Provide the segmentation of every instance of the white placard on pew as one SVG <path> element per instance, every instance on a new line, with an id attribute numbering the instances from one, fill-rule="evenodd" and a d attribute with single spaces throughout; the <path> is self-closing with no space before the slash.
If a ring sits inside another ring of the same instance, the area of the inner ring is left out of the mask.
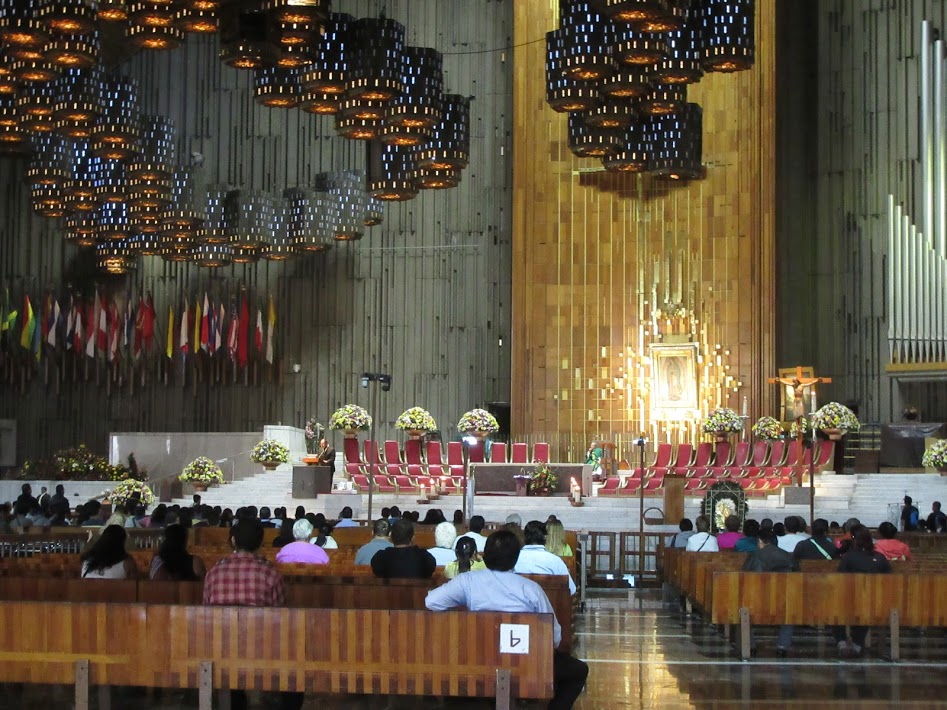
<path id="1" fill-rule="evenodd" d="M 500 624 L 500 644 L 499 649 L 500 653 L 519 654 L 529 654 L 529 626 L 521 624 Z"/>

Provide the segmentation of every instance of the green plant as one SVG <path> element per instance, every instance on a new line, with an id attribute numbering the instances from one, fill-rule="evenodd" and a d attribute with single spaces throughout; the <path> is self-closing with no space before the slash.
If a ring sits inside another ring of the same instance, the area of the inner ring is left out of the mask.
<path id="1" fill-rule="evenodd" d="M 372 424 L 372 418 L 365 409 L 357 405 L 351 404 L 347 404 L 335 411 L 330 418 L 329 428 L 336 430 L 366 430 L 370 428 Z"/>
<path id="2" fill-rule="evenodd" d="M 201 456 L 186 465 L 182 472 L 179 476 L 179 480 L 202 483 L 221 483 L 223 480 L 223 474 L 219 466 L 212 460 L 207 457 Z"/>
<path id="3" fill-rule="evenodd" d="M 773 417 L 765 416 L 759 419 L 752 427 L 752 433 L 757 439 L 764 440 L 775 440 L 782 437 L 783 431 L 781 423 Z"/>
<path id="4" fill-rule="evenodd" d="M 76 447 L 59 450 L 47 458 L 30 459 L 24 462 L 16 477 L 20 479 L 64 480 L 83 481 L 106 480 L 122 481 L 128 479 L 147 480 L 147 470 L 139 467 L 133 453 L 128 456 L 128 465 L 111 465 L 105 458 L 94 453 L 83 444 Z"/>
<path id="5" fill-rule="evenodd" d="M 436 429 L 436 423 L 434 419 L 428 411 L 420 407 L 413 407 L 404 411 L 398 418 L 395 424 L 396 428 L 407 431 L 411 430 L 432 431 Z"/>
<path id="6" fill-rule="evenodd" d="M 947 439 L 936 441 L 928 448 L 925 451 L 922 458 L 922 463 L 925 467 L 940 468 L 947 467 Z"/>
<path id="7" fill-rule="evenodd" d="M 256 463 L 287 463 L 289 460 L 289 449 L 282 443 L 274 439 L 265 439 L 260 442 L 252 449 L 250 459 Z"/>
<path id="8" fill-rule="evenodd" d="M 703 422 L 702 429 L 704 433 L 718 434 L 735 433 L 743 430 L 743 421 L 732 408 L 718 408 L 711 411 Z"/>
<path id="9" fill-rule="evenodd" d="M 483 431 L 493 433 L 499 430 L 499 425 L 495 417 L 487 410 L 477 408 L 467 412 L 462 416 L 457 425 L 458 431 L 467 432 Z"/>
<path id="10" fill-rule="evenodd" d="M 847 407 L 837 402 L 830 402 L 818 410 L 813 416 L 813 425 L 816 429 L 821 430 L 833 429 L 844 430 L 848 432 L 857 432 L 860 428 L 860 422 L 853 412 Z"/>
<path id="11" fill-rule="evenodd" d="M 545 463 L 539 461 L 529 474 L 529 492 L 534 493 L 548 495 L 555 491 L 558 483 L 558 478 L 549 466 Z"/>

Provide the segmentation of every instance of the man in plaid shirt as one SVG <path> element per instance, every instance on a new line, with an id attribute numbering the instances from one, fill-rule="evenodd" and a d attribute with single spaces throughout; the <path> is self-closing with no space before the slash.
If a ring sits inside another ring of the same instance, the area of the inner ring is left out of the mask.
<path id="1" fill-rule="evenodd" d="M 209 571 L 204 581 L 203 602 L 208 605 L 261 606 L 280 606 L 284 604 L 286 595 L 285 582 L 279 573 L 269 562 L 255 555 L 263 540 L 263 527 L 258 519 L 240 519 L 231 529 L 230 538 L 234 551 L 230 556 L 221 560 Z M 282 710 L 301 710 L 304 700 L 304 693 L 280 693 Z M 248 703 L 246 693 L 242 691 L 231 691 L 231 710 L 246 710 Z"/>

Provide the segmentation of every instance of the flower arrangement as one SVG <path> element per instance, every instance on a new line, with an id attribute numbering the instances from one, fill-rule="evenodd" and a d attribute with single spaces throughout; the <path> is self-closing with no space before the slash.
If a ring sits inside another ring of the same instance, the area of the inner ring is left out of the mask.
<path id="1" fill-rule="evenodd" d="M 775 440 L 782 437 L 783 431 L 781 423 L 773 417 L 765 416 L 759 419 L 752 427 L 752 432 L 755 437 L 760 440 Z"/>
<path id="2" fill-rule="evenodd" d="M 146 483 L 132 479 L 127 479 L 120 482 L 115 488 L 110 491 L 106 491 L 105 494 L 114 505 L 123 505 L 127 507 L 129 503 L 134 498 L 138 498 L 143 505 L 148 506 L 152 505 L 155 501 L 155 495 Z"/>
<path id="3" fill-rule="evenodd" d="M 84 444 L 77 447 L 59 450 L 50 457 L 34 459 L 25 461 L 17 476 L 21 479 L 44 480 L 61 480 L 84 481 L 107 480 L 120 481 L 128 479 L 143 480 L 147 479 L 147 471 L 139 467 L 133 453 L 128 456 L 128 465 L 110 465 L 105 458 L 92 452 Z"/>
<path id="4" fill-rule="evenodd" d="M 789 434 L 789 439 L 797 439 L 799 432 L 799 425 L 794 421 L 790 427 Z M 809 419 L 804 417 L 801 425 L 803 436 L 810 434 L 811 430 L 811 425 Z"/>
<path id="5" fill-rule="evenodd" d="M 412 407 L 403 412 L 396 421 L 395 426 L 401 430 L 405 430 L 432 431 L 436 429 L 436 422 L 428 411 L 420 407 Z"/>
<path id="6" fill-rule="evenodd" d="M 372 424 L 372 418 L 365 409 L 357 405 L 351 404 L 347 404 L 335 411 L 330 418 L 329 428 L 337 430 L 366 430 L 370 428 Z"/>
<path id="7" fill-rule="evenodd" d="M 491 433 L 495 432 L 499 430 L 499 425 L 495 417 L 486 410 L 477 408 L 467 412 L 462 416 L 457 425 L 458 430 L 464 432 L 472 432 L 483 431 Z"/>
<path id="8" fill-rule="evenodd" d="M 924 452 L 922 459 L 922 466 L 934 468 L 943 468 L 947 467 L 947 440 L 937 440 Z"/>
<path id="9" fill-rule="evenodd" d="M 816 429 L 824 431 L 831 429 L 844 430 L 850 432 L 857 432 L 860 428 L 860 423 L 856 416 L 848 407 L 836 402 L 830 402 L 818 410 L 813 416 L 813 425 Z"/>
<path id="10" fill-rule="evenodd" d="M 252 449 L 250 457 L 254 463 L 287 463 L 289 460 L 289 449 L 285 445 L 274 439 L 265 439 L 260 442 Z"/>
<path id="11" fill-rule="evenodd" d="M 741 419 L 733 409 L 727 408 L 718 408 L 711 411 L 703 423 L 702 427 L 703 433 L 722 434 L 735 433 L 741 431 L 743 427 L 743 423 Z"/>
<path id="12" fill-rule="evenodd" d="M 223 474 L 219 466 L 212 460 L 207 457 L 201 456 L 186 465 L 182 472 L 179 476 L 179 480 L 193 482 L 210 484 L 215 483 L 221 483 L 223 480 Z"/>
<path id="13" fill-rule="evenodd" d="M 319 440 L 323 434 L 324 428 L 314 417 L 307 420 L 304 433 L 307 453 L 312 454 L 317 453 Z"/>
<path id="14" fill-rule="evenodd" d="M 558 483 L 558 478 L 549 466 L 546 463 L 538 462 L 529 475 L 529 489 L 530 493 L 542 495 L 549 495 L 555 491 Z"/>

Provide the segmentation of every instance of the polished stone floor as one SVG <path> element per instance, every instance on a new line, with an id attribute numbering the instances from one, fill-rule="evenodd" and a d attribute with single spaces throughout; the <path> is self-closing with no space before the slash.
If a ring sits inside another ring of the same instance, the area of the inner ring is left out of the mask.
<path id="1" fill-rule="evenodd" d="M 756 636 L 757 652 L 751 660 L 742 663 L 719 630 L 680 612 L 676 603 L 655 590 L 592 597 L 577 623 L 578 655 L 590 663 L 589 683 L 576 708 L 580 710 L 623 708 L 645 710 L 688 708 L 790 708 L 797 710 L 813 707 L 854 708 L 947 708 L 947 638 L 940 629 L 926 633 L 904 631 L 901 663 L 890 663 L 882 657 L 886 638 L 878 637 L 860 660 L 840 660 L 829 632 L 798 628 L 788 659 L 776 656 L 775 629 L 760 629 Z M 349 696 L 307 698 L 305 710 L 370 710 L 387 708 L 397 710 L 490 708 L 493 703 L 478 701 Z M 70 688 L 0 687 L 0 708 L 63 710 L 71 709 Z M 138 690 L 114 689 L 112 707 L 118 710 L 167 710 L 198 707 L 196 693 L 147 693 Z M 273 708 L 266 697 L 256 697 L 251 708 Z"/>

